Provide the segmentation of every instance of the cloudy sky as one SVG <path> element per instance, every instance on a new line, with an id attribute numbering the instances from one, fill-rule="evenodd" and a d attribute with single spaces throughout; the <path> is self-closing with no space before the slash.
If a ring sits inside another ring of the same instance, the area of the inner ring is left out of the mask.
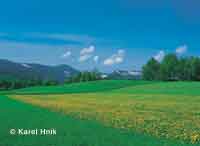
<path id="1" fill-rule="evenodd" d="M 183 55 L 188 56 L 193 55 L 200 56 L 200 0 L 150 0 L 97 0 L 21 0 L 8 0 L 1 1 L 0 10 L 0 58 L 21 62 L 31 62 L 54 65 L 57 64 L 68 64 L 74 67 L 82 70 L 91 69 L 95 67 L 107 72 L 116 69 L 140 69 L 143 64 L 152 56 L 160 62 L 166 53 L 173 52 L 179 55 Z"/>

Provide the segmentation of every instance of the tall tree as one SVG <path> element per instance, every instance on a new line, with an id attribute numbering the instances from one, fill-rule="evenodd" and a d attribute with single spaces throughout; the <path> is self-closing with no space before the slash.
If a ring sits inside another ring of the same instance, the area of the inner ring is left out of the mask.
<path id="1" fill-rule="evenodd" d="M 199 82 L 200 78 L 200 59 L 197 57 L 191 57 L 190 61 L 191 67 L 191 80 L 196 80 L 197 81 L 198 80 Z"/>
<path id="2" fill-rule="evenodd" d="M 174 54 L 169 54 L 165 56 L 161 63 L 160 74 L 161 79 L 164 80 L 168 81 L 169 80 L 179 80 L 178 69 L 179 61 L 176 55 Z"/>
<path id="3" fill-rule="evenodd" d="M 191 79 L 190 76 L 190 71 L 191 73 L 190 68 L 190 63 L 187 61 L 190 59 L 186 58 L 180 58 L 179 61 L 179 63 L 177 67 L 177 72 L 179 80 L 190 80 Z"/>
<path id="4" fill-rule="evenodd" d="M 145 80 L 159 80 L 160 76 L 159 77 L 160 63 L 158 61 L 153 58 L 152 58 L 146 63 L 148 64 L 144 65 L 142 71 L 144 81 Z"/>

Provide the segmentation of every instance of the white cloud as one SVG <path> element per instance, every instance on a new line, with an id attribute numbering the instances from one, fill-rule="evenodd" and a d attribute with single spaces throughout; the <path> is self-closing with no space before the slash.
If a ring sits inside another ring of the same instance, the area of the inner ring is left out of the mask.
<path id="1" fill-rule="evenodd" d="M 95 51 L 95 47 L 93 46 L 89 46 L 88 48 L 84 48 L 80 51 L 80 55 L 83 55 L 93 53 Z"/>
<path id="2" fill-rule="evenodd" d="M 71 51 L 67 50 L 69 51 L 67 51 L 63 54 L 60 56 L 63 58 L 67 58 L 71 56 L 72 55 Z"/>
<path id="3" fill-rule="evenodd" d="M 80 52 L 79 62 L 83 62 L 86 61 L 92 57 L 95 50 L 95 46 L 90 46 L 87 48 L 83 48 Z"/>
<path id="4" fill-rule="evenodd" d="M 104 60 L 104 65 L 110 66 L 111 65 L 122 63 L 124 60 L 125 54 L 125 50 L 119 49 L 121 50 L 117 50 L 119 51 L 115 54 L 114 54 L 110 57 Z"/>
<path id="5" fill-rule="evenodd" d="M 114 59 L 110 58 L 109 58 L 104 61 L 104 65 L 113 65 L 115 63 Z"/>
<path id="6" fill-rule="evenodd" d="M 124 58 L 120 56 L 121 57 L 116 57 L 115 60 L 116 63 L 122 63 Z"/>
<path id="7" fill-rule="evenodd" d="M 93 60 L 95 60 L 93 61 L 97 63 L 99 60 L 99 56 L 94 56 Z"/>
<path id="8" fill-rule="evenodd" d="M 93 56 L 90 54 L 86 54 L 79 57 L 79 62 L 84 62 L 91 58 Z"/>
<path id="9" fill-rule="evenodd" d="M 176 53 L 177 55 L 181 55 L 187 52 L 188 46 L 187 45 L 183 45 L 176 48 Z"/>
<path id="10" fill-rule="evenodd" d="M 160 50 L 153 58 L 158 61 L 160 61 L 158 62 L 162 61 L 163 57 L 164 59 L 165 53 L 163 50 Z"/>

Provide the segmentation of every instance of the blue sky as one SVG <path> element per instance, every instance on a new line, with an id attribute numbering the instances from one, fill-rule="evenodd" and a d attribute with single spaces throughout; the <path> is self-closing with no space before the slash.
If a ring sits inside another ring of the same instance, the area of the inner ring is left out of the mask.
<path id="1" fill-rule="evenodd" d="M 31 62 L 54 65 L 55 64 L 68 64 L 76 68 L 83 70 L 91 69 L 96 67 L 103 71 L 108 72 L 117 69 L 125 69 L 129 70 L 138 69 L 151 57 L 155 57 L 157 60 L 161 60 L 164 54 L 171 52 L 187 56 L 193 55 L 200 56 L 200 1 L 196 0 L 165 0 L 150 0 L 103 0 L 99 1 L 93 0 L 34 0 L 8 0 L 6 1 L 1 1 L 0 10 L 0 58 L 21 62 Z"/>

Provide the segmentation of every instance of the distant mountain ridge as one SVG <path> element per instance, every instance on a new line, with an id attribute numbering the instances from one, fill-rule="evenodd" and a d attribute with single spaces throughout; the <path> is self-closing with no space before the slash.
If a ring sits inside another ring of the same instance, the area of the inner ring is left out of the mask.
<path id="1" fill-rule="evenodd" d="M 107 78 L 112 79 L 114 79 L 119 80 L 117 79 L 122 80 L 136 80 L 141 79 L 141 75 L 142 75 L 141 71 L 132 71 L 120 70 L 116 70 L 111 73 L 107 75 Z"/>
<path id="2" fill-rule="evenodd" d="M 11 79 L 25 79 L 23 80 L 30 79 L 51 80 L 55 80 L 59 82 L 64 82 L 65 79 L 69 78 L 74 75 L 78 73 L 79 73 L 79 71 L 67 65 L 56 65 L 54 66 L 46 65 L 31 63 L 19 63 L 7 60 L 1 59 L 0 60 L 0 79 L 10 78 Z"/>

